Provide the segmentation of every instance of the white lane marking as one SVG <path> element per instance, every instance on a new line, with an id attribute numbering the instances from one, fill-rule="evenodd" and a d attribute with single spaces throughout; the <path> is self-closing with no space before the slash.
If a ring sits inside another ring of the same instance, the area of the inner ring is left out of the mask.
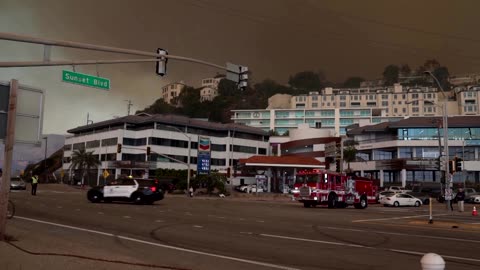
<path id="1" fill-rule="evenodd" d="M 429 215 L 417 215 L 413 216 L 407 216 L 397 217 L 385 218 L 371 219 L 357 220 L 353 220 L 351 221 L 355 223 L 358 222 L 363 222 L 376 221 L 393 220 L 404 219 L 408 219 L 422 217 L 429 217 Z M 433 216 L 435 217 L 438 216 L 444 216 L 449 214 L 437 214 Z"/>
<path id="2" fill-rule="evenodd" d="M 435 236 L 421 235 L 409 234 L 401 233 L 389 232 L 379 231 L 375 231 L 356 229 L 341 228 L 331 227 L 320 227 L 323 228 L 334 230 L 348 231 L 357 232 L 367 233 L 382 234 L 390 235 L 403 236 L 411 237 L 424 238 L 432 239 L 447 240 L 452 241 L 465 242 L 480 243 L 480 241 L 478 240 L 472 240 L 455 238 L 443 237 Z"/>
<path id="3" fill-rule="evenodd" d="M 203 226 L 197 225 L 193 225 L 194 228 L 203 228 Z"/>
<path id="4" fill-rule="evenodd" d="M 191 216 L 193 215 L 189 212 L 186 212 L 185 215 Z"/>
<path id="5" fill-rule="evenodd" d="M 263 223 L 266 221 L 260 220 L 256 220 L 256 222 Z"/>
<path id="6" fill-rule="evenodd" d="M 75 211 L 80 211 L 80 209 L 75 209 Z"/>
<path id="7" fill-rule="evenodd" d="M 365 248 L 365 246 L 361 245 L 352 244 L 337 242 L 325 241 L 309 239 L 300 238 L 284 236 L 267 234 L 260 234 L 260 236 L 268 237 L 273 238 L 277 238 L 289 240 L 293 240 L 300 241 L 317 243 L 335 245 L 342 246 L 357 247 L 361 248 Z"/>
<path id="8" fill-rule="evenodd" d="M 211 253 L 189 249 L 151 242 L 129 237 L 93 230 L 83 228 L 45 221 L 24 217 L 19 216 L 15 216 L 16 219 L 21 219 L 44 224 L 76 230 L 107 236 L 114 237 L 130 241 L 144 244 L 173 250 L 192 253 L 195 254 L 213 257 L 228 260 L 249 264 L 267 267 L 271 268 L 287 270 L 299 270 L 301 269 L 286 266 L 268 263 L 252 260 Z"/>
<path id="9" fill-rule="evenodd" d="M 60 206 L 57 206 L 58 209 L 62 209 L 64 207 Z"/>
<path id="10" fill-rule="evenodd" d="M 98 214 L 103 215 L 105 213 L 101 212 L 98 212 Z"/>
<path id="11" fill-rule="evenodd" d="M 128 219 L 132 218 L 129 216 L 123 216 L 123 218 Z"/>
<path id="12" fill-rule="evenodd" d="M 421 256 L 425 255 L 426 252 L 420 252 L 404 250 L 394 249 L 387 249 L 371 247 L 364 246 L 360 245 L 337 242 L 324 241 L 309 239 L 290 237 L 277 235 L 263 234 L 258 234 L 261 236 L 275 238 L 290 240 L 302 241 L 305 242 L 312 242 L 317 243 L 334 245 L 341 246 L 345 246 L 359 248 L 365 248 L 377 250 L 382 250 L 399 253 L 409 254 Z M 476 262 L 480 262 L 480 259 L 477 259 L 461 257 L 452 256 L 439 254 L 441 257 L 459 260 L 471 261 Z"/>
<path id="13" fill-rule="evenodd" d="M 162 220 L 155 220 L 155 222 L 160 223 L 165 222 Z"/>
<path id="14" fill-rule="evenodd" d="M 240 232 L 240 234 L 246 234 L 251 235 L 254 233 L 250 232 Z"/>
<path id="15" fill-rule="evenodd" d="M 240 221 L 244 221 L 246 219 L 244 218 L 239 218 Z"/>

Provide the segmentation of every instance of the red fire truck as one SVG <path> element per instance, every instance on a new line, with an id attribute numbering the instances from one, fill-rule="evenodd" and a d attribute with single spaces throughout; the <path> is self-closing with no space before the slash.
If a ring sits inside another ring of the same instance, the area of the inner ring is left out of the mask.
<path id="1" fill-rule="evenodd" d="M 315 169 L 311 170 L 301 170 L 297 172 L 294 188 L 294 196 L 296 200 L 304 204 L 305 208 L 314 207 L 317 205 L 328 205 L 328 208 L 344 208 L 352 205 L 358 209 L 363 209 L 367 207 L 369 203 L 376 203 L 378 187 L 374 181 L 363 177 L 351 176 L 324 170 Z"/>

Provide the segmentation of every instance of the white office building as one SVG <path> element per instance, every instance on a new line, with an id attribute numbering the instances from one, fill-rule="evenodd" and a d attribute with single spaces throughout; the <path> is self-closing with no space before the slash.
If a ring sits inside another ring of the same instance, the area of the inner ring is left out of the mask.
<path id="1" fill-rule="evenodd" d="M 72 136 L 66 139 L 64 150 L 65 163 L 63 168 L 68 171 L 70 169 L 72 153 L 76 150 L 85 149 L 92 152 L 101 162 L 101 166 L 94 172 L 90 172 L 90 184 L 102 183 L 104 179 L 102 175 L 105 171 L 113 178 L 122 174 L 146 178 L 150 175 L 154 175 L 155 170 L 159 168 L 170 169 L 187 169 L 186 162 L 190 164 L 192 170 L 197 170 L 197 158 L 199 137 L 208 137 L 211 145 L 211 158 L 210 162 L 211 170 L 226 172 L 227 168 L 237 165 L 239 159 L 244 159 L 254 155 L 267 155 L 269 151 L 269 145 L 267 133 L 259 129 L 237 124 L 223 124 L 191 119 L 186 117 L 174 115 L 159 115 L 137 114 L 78 127 L 68 131 Z M 149 146 L 152 154 L 147 158 L 146 151 Z M 121 144 L 121 153 L 117 152 L 118 144 Z M 189 152 L 189 139 L 191 143 L 191 149 Z"/>

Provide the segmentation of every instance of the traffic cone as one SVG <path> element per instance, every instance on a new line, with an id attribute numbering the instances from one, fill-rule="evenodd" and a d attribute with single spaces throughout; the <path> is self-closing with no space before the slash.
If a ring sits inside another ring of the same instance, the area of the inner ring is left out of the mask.
<path id="1" fill-rule="evenodd" d="M 472 212 L 472 216 L 477 216 L 478 214 L 475 206 L 474 205 Z"/>

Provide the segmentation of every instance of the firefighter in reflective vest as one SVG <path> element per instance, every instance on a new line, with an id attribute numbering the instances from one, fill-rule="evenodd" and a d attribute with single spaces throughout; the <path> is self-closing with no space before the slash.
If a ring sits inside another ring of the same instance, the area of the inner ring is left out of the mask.
<path id="1" fill-rule="evenodd" d="M 36 192 L 38 183 L 38 175 L 34 175 L 31 179 L 32 179 L 32 186 L 31 195 L 36 196 Z"/>

